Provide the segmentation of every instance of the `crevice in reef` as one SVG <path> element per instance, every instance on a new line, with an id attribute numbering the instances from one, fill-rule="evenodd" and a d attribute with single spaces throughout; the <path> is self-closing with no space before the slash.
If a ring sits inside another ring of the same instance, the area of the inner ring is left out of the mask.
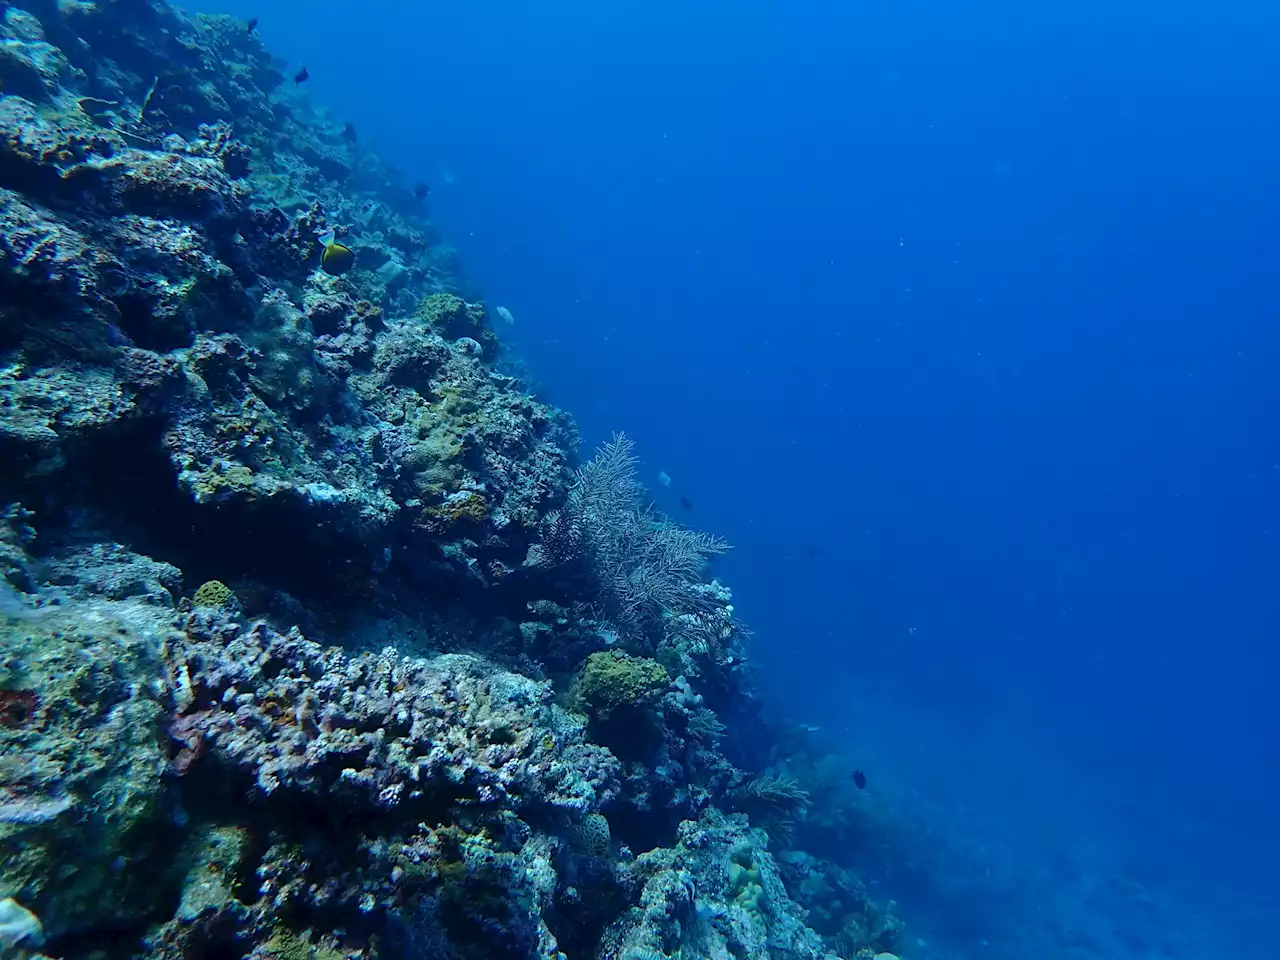
<path id="1" fill-rule="evenodd" d="M 160 353 L 191 346 L 194 341 L 194 332 L 179 318 L 171 318 L 167 324 L 159 320 L 155 315 L 154 305 L 146 294 L 138 291 L 118 295 L 114 301 L 119 312 L 118 326 L 138 348 Z"/>
<path id="2" fill-rule="evenodd" d="M 663 847 L 668 847 L 675 843 L 679 820 L 678 816 L 672 817 L 664 811 L 638 810 L 629 803 L 618 803 L 607 810 L 608 818 L 614 836 L 629 847 L 635 853 L 640 854 Z"/>
<path id="3" fill-rule="evenodd" d="M 343 597 L 364 553 L 361 545 L 308 524 L 305 515 L 276 505 L 259 508 L 196 503 L 179 485 L 156 422 L 141 419 L 75 449 L 64 471 L 62 485 L 48 489 L 45 509 L 52 524 L 41 527 L 71 539 L 77 511 L 86 511 L 96 537 L 105 534 L 137 552 L 179 567 L 189 587 L 213 579 L 258 581 L 304 600 Z"/>

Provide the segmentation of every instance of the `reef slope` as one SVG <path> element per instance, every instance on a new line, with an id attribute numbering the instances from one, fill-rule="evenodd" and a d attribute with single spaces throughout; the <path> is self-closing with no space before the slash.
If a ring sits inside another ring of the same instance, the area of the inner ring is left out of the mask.
<path id="1" fill-rule="evenodd" d="M 762 727 L 729 591 L 705 573 L 724 545 L 646 509 L 624 437 L 580 466 L 573 420 L 531 395 L 453 256 L 395 173 L 292 85 L 243 22 L 186 14 L 156 0 L 30 1 L 0 9 L 0 881 L 0 954 L 70 957 L 262 957 L 603 958 L 865 956 L 894 947 L 899 925 L 843 865 L 799 850 L 810 794 L 754 736 Z M 337 277 L 320 270 L 321 236 L 330 231 L 355 251 L 355 267 Z"/>

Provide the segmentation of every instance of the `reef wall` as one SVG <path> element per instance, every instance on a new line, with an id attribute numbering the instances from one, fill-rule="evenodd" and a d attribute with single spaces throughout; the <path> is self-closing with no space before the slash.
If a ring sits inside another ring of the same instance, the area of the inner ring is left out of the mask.
<path id="1" fill-rule="evenodd" d="M 746 632 L 707 563 L 727 546 L 646 509 L 628 441 L 620 436 L 581 465 L 571 417 L 534 398 L 411 188 L 284 75 L 248 25 L 228 17 L 188 16 L 157 0 L 32 1 L 0 7 L 0 956 L 70 957 L 497 958 L 862 957 L 895 947 L 900 925 L 844 864 L 812 854 L 840 824 L 807 815 L 819 777 L 804 783 L 782 769 L 750 687 Z M 348 271 L 320 269 L 324 235 L 355 254 Z"/>

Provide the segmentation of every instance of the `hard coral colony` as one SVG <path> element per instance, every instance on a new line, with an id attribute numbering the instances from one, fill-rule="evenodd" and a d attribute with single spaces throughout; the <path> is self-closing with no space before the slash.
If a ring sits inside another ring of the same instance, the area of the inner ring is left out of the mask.
<path id="1" fill-rule="evenodd" d="M 864 894 L 830 828 L 815 819 L 769 837 L 754 783 L 770 761 L 760 736 L 729 590 L 705 577 L 705 561 L 722 546 L 651 513 L 641 500 L 629 447 L 620 439 L 575 473 L 576 428 L 567 414 L 536 401 L 508 370 L 488 310 L 463 298 L 454 256 L 437 242 L 422 205 L 345 123 L 332 119 L 277 69 L 250 22 L 182 14 L 162 1 L 55 3 L 6 4 L 0 22 L 0 899 L 0 954 L 20 956 L 221 957 L 619 960 L 697 956 L 817 960 L 839 949 L 847 959 L 895 947 L 900 924 Z M 362 237 L 358 258 L 334 236 Z M 359 175 L 361 200 L 342 186 Z M 805 921 L 821 905 L 821 930 Z"/>

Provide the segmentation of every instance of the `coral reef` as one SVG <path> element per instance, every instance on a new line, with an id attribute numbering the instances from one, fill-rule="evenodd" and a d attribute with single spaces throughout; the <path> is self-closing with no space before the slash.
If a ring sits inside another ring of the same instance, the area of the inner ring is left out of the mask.
<path id="1" fill-rule="evenodd" d="M 0 852 L 0 952 L 78 958 L 517 958 L 818 957 L 892 947 L 897 926 L 843 867 L 791 849 L 804 828 L 754 744 L 758 710 L 730 592 L 706 572 L 726 544 L 678 525 L 643 504 L 630 442 L 620 436 L 580 467 L 573 420 L 531 396 L 491 322 L 512 317 L 466 297 L 456 261 L 393 171 L 283 77 L 255 33 L 227 16 L 187 16 L 160 0 L 91 3 L 26 0 L 0 10 Z M 330 231 L 355 251 L 354 267 L 336 278 L 319 269 L 320 237 Z"/>
<path id="2" fill-rule="evenodd" d="M 130 11 L 7 10 L 10 69 L 29 79 L 15 89 L 41 95 L 34 101 L 8 88 L 0 104 L 0 274 L 8 292 L 0 306 L 0 451 L 6 488 L 31 498 L 37 486 L 81 483 L 109 443 L 148 472 L 134 495 L 177 483 L 179 493 L 137 508 L 170 510 L 175 525 L 188 520 L 191 505 L 217 508 L 214 548 L 234 554 L 237 536 L 269 514 L 275 536 L 308 544 L 322 567 L 342 562 L 343 587 L 383 575 L 386 556 L 416 558 L 404 575 L 491 581 L 520 562 L 546 505 L 564 494 L 573 432 L 565 417 L 533 400 L 490 366 L 499 351 L 484 308 L 443 291 L 458 280 L 431 267 L 429 227 L 395 212 L 399 190 L 379 160 L 340 136 L 340 129 L 286 89 L 257 40 L 228 18 L 184 17 L 161 2 Z M 332 226 L 359 248 L 358 268 L 339 280 L 317 270 L 320 232 Z M 178 74 L 141 38 L 160 29 Z M 354 202 L 342 185 L 354 182 L 380 200 Z M 80 70 L 65 68 L 49 38 L 59 38 Z"/>
<path id="3" fill-rule="evenodd" d="M 682 823 L 676 845 L 640 855 L 629 871 L 640 890 L 639 900 L 612 924 L 603 937 L 602 957 L 621 958 L 690 956 L 766 958 L 821 958 L 827 954 L 822 939 L 803 923 L 803 912 L 789 897 L 762 833 L 748 829 L 744 820 L 724 817 L 711 810 L 698 820 Z"/>

